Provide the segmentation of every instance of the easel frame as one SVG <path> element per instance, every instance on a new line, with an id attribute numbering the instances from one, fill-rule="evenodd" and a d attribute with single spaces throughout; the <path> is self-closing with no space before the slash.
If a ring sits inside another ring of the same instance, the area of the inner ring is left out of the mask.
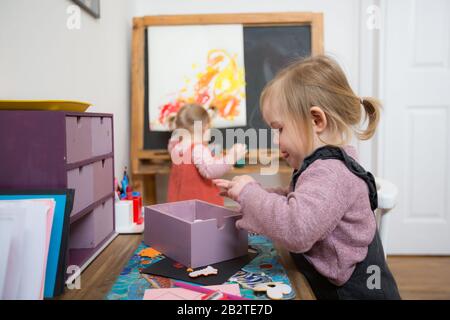
<path id="1" fill-rule="evenodd" d="M 170 160 L 167 150 L 144 150 L 144 127 L 145 69 L 145 31 L 147 27 L 156 26 L 197 25 L 226 24 L 241 24 L 245 26 L 274 26 L 311 25 L 311 45 L 312 55 L 323 54 L 323 14 L 310 12 L 287 12 L 283 13 L 257 13 L 223 14 L 175 15 L 146 16 L 133 18 L 132 44 L 131 93 L 131 177 L 134 189 L 143 193 L 144 181 L 147 189 L 144 195 L 144 204 L 156 203 L 156 197 L 155 174 L 165 174 L 169 171 L 163 163 Z M 141 168 L 141 161 L 153 162 L 154 165 L 146 166 L 145 170 Z M 241 173 L 255 172 L 253 168 L 234 170 Z"/>

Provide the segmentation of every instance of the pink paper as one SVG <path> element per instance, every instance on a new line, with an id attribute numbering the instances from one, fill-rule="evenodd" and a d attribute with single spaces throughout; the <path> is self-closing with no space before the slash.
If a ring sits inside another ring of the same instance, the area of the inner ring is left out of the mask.
<path id="1" fill-rule="evenodd" d="M 206 294 L 197 292 L 182 288 L 173 288 L 151 289 L 146 290 L 144 296 L 143 300 L 200 300 Z M 204 288 L 215 290 L 219 290 L 222 292 L 231 294 L 241 296 L 239 288 L 239 284 L 223 284 L 225 285 L 209 286 L 205 286 Z"/>
<path id="2" fill-rule="evenodd" d="M 41 201 L 45 203 L 45 204 L 49 206 L 49 209 L 47 213 L 47 228 L 46 233 L 47 231 L 46 238 L 45 257 L 48 257 L 49 246 L 50 242 L 52 227 L 54 214 L 55 206 L 55 201 L 52 199 L 48 199 L 44 200 L 35 200 L 37 201 Z M 39 298 L 43 299 L 44 295 L 44 291 L 45 279 L 47 263 L 47 259 L 45 259 L 44 266 L 44 270 L 42 278 L 41 291 L 41 297 Z"/>

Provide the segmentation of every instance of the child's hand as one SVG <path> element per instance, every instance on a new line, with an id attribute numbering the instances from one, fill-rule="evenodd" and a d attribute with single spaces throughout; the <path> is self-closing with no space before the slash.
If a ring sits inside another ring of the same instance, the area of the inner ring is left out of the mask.
<path id="1" fill-rule="evenodd" d="M 236 163 L 239 160 L 245 157 L 246 153 L 247 153 L 247 149 L 245 144 L 234 144 L 229 150 L 227 154 L 228 159 L 231 165 L 232 164 Z"/>
<path id="2" fill-rule="evenodd" d="M 239 195 L 242 190 L 248 183 L 255 182 L 255 181 L 251 176 L 245 175 L 241 175 L 243 176 L 236 176 L 230 181 L 231 180 L 219 179 L 215 179 L 214 178 L 213 183 L 220 188 L 224 189 L 224 191 L 220 193 L 222 196 L 226 196 L 232 199 L 233 200 L 237 201 Z"/>

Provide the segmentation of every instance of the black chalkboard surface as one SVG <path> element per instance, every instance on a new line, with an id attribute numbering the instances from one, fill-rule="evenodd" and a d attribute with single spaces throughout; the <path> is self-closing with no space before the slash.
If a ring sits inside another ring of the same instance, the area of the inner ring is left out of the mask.
<path id="1" fill-rule="evenodd" d="M 311 25 L 300 25 L 296 26 L 284 26 L 244 27 L 244 55 L 246 86 L 247 126 L 241 127 L 244 131 L 250 128 L 259 129 L 268 128 L 261 115 L 259 105 L 259 98 L 262 90 L 267 82 L 269 82 L 276 74 L 281 69 L 290 63 L 302 57 L 310 56 L 312 52 Z M 145 58 L 145 83 L 144 110 L 144 149 L 149 150 L 166 149 L 168 141 L 170 137 L 170 132 L 164 132 L 150 131 L 149 124 L 148 104 L 149 100 L 148 83 L 148 62 Z M 220 129 L 223 134 L 225 148 L 230 146 L 236 141 L 226 141 L 225 129 Z M 267 135 L 267 140 L 261 147 L 266 149 L 271 147 L 270 135 Z M 145 38 L 145 57 L 148 57 L 148 42 L 146 33 Z M 257 147 L 261 146 L 261 141 L 259 141 Z M 251 148 L 255 146 L 248 145 Z"/>

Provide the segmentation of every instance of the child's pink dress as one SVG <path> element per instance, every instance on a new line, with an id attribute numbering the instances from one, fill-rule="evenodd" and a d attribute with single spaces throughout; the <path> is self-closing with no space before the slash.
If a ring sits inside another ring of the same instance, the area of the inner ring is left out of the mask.
<path id="1" fill-rule="evenodd" d="M 212 183 L 212 179 L 221 177 L 231 169 L 231 165 L 226 163 L 222 158 L 217 159 L 213 157 L 210 150 L 204 145 L 200 143 L 194 144 L 188 144 L 176 141 L 170 141 L 168 148 L 171 155 L 172 163 L 168 186 L 168 202 L 188 200 L 195 199 L 222 206 L 224 205 L 224 199 L 219 195 L 220 189 Z"/>

